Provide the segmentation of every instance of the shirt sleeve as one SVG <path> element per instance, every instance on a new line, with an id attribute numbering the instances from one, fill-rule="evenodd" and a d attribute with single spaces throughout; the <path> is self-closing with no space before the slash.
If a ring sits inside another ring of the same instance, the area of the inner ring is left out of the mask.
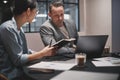
<path id="1" fill-rule="evenodd" d="M 52 44 L 56 43 L 55 37 L 54 36 L 54 32 L 51 31 L 53 30 L 47 27 L 43 26 L 40 28 L 40 33 L 42 40 L 45 45 L 45 46 L 49 45 L 51 40 L 52 40 Z M 68 45 L 65 46 L 57 50 L 59 51 L 55 52 L 59 55 L 61 55 L 71 53 L 75 53 L 75 51 L 76 50 L 72 49 L 73 48 Z"/>
<path id="2" fill-rule="evenodd" d="M 23 49 L 23 45 L 20 45 L 18 42 L 18 34 L 13 28 L 9 27 L 4 27 L 0 29 L 0 35 L 2 39 L 3 44 L 6 52 L 9 56 L 10 59 L 13 64 L 17 66 L 21 66 L 25 64 L 27 61 L 28 63 L 28 54 L 26 53 L 24 53 Z"/>

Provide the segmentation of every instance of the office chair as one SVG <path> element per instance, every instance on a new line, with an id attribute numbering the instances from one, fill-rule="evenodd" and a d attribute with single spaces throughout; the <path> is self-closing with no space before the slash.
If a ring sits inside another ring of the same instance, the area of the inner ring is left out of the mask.
<path id="1" fill-rule="evenodd" d="M 0 74 L 0 80 L 9 80 L 2 74 Z"/>

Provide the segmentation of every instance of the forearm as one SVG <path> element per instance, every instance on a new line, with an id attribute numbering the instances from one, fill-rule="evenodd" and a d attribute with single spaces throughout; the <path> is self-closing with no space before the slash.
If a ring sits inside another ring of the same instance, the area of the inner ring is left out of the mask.
<path id="1" fill-rule="evenodd" d="M 31 61 L 33 60 L 42 58 L 42 57 L 46 55 L 42 53 L 44 52 L 40 51 L 39 52 L 35 52 L 31 54 L 28 55 L 28 60 Z"/>
<path id="2" fill-rule="evenodd" d="M 41 58 L 45 56 L 53 56 L 54 55 L 56 50 L 55 51 L 55 47 L 51 47 L 47 46 L 46 47 L 42 49 L 42 50 L 38 52 L 34 52 L 34 53 L 28 55 L 28 60 L 30 61 Z"/>

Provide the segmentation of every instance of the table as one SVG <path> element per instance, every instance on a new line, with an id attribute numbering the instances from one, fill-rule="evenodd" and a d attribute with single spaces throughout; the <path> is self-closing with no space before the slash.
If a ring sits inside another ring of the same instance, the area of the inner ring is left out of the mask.
<path id="1" fill-rule="evenodd" d="M 82 68 L 75 66 L 70 70 L 84 71 L 96 72 L 109 73 L 115 73 L 119 74 L 119 76 L 118 80 L 120 80 L 120 66 L 112 67 L 95 67 L 92 63 L 92 61 L 91 63 L 92 59 L 88 59 L 85 65 L 86 66 Z M 38 71 L 34 71 L 30 70 L 29 69 L 25 67 L 24 69 L 27 75 L 35 79 L 36 80 L 49 80 L 53 77 L 61 73 L 62 72 L 64 71 L 62 71 L 54 70 L 56 71 L 49 73 L 42 73 Z M 43 59 L 33 62 L 33 63 L 41 61 L 48 60 L 48 61 L 56 59 L 57 61 L 57 59 L 60 60 L 66 60 L 71 61 L 69 59 L 71 58 L 60 57 L 62 56 L 59 57 L 51 58 Z"/>

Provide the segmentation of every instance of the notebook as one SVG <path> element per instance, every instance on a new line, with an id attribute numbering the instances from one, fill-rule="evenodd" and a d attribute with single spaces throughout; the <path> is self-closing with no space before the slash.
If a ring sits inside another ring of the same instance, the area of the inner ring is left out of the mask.
<path id="1" fill-rule="evenodd" d="M 87 58 L 92 58 L 101 57 L 102 54 L 107 40 L 108 36 L 109 35 L 88 35 L 86 36 L 79 36 L 77 43 L 77 46 L 76 53 L 82 53 L 80 52 L 85 53 L 87 54 Z"/>
<path id="2" fill-rule="evenodd" d="M 64 71 L 66 72 L 61 72 L 63 73 L 59 74 L 56 76 L 50 79 L 51 80 L 117 80 L 119 75 L 118 74 L 106 73 L 90 72 L 87 72 L 83 71 L 85 72 L 81 71 Z"/>

